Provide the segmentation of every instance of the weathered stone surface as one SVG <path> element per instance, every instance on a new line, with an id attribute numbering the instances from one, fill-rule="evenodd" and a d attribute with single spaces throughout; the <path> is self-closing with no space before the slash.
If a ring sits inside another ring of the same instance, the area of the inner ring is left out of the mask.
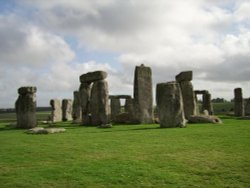
<path id="1" fill-rule="evenodd" d="M 234 91 L 234 110 L 235 116 L 243 116 L 245 115 L 244 108 L 244 101 L 243 97 L 242 90 L 241 88 L 235 88 Z"/>
<path id="2" fill-rule="evenodd" d="M 124 109 L 125 107 L 125 112 L 129 113 L 131 116 L 134 116 L 134 112 L 135 114 L 134 109 L 134 99 L 130 98 L 132 99 L 126 99 L 125 102 Z"/>
<path id="3" fill-rule="evenodd" d="M 245 105 L 245 115 L 250 115 L 250 98 L 248 98 Z"/>
<path id="4" fill-rule="evenodd" d="M 111 119 L 113 120 L 116 116 L 117 115 L 121 113 L 121 106 L 120 99 L 118 98 L 115 98 L 111 99 Z"/>
<path id="5" fill-rule="evenodd" d="M 192 71 L 185 71 L 180 73 L 176 76 L 176 80 L 177 82 L 190 81 L 192 80 L 193 75 Z"/>
<path id="6" fill-rule="evenodd" d="M 62 102 L 62 120 L 65 121 L 71 121 L 72 119 L 72 100 L 70 99 L 63 99 Z"/>
<path id="7" fill-rule="evenodd" d="M 209 115 L 213 115 L 213 106 L 211 100 L 211 94 L 207 91 L 204 95 L 203 93 L 202 102 L 202 111 L 207 110 L 209 113 Z"/>
<path id="8" fill-rule="evenodd" d="M 18 89 L 18 93 L 21 95 L 29 93 L 34 94 L 32 93 L 36 93 L 37 89 L 38 88 L 31 86 L 27 86 L 29 87 L 21 87 Z"/>
<path id="9" fill-rule="evenodd" d="M 192 115 L 196 115 L 197 110 L 196 107 L 196 103 L 195 96 L 192 83 L 189 81 L 183 81 L 178 84 L 180 84 L 183 100 L 184 110 L 186 119 L 187 119 Z"/>
<path id="10" fill-rule="evenodd" d="M 189 123 L 209 123 L 220 124 L 222 123 L 221 119 L 216 116 L 211 116 L 207 115 L 209 116 L 203 115 L 197 115 L 195 116 L 190 116 L 188 120 Z"/>
<path id="11" fill-rule="evenodd" d="M 118 115 L 117 115 L 113 121 L 113 122 L 121 124 L 138 124 L 139 122 L 138 120 L 133 117 L 135 116 L 131 116 L 131 114 L 126 112 L 125 113 L 121 113 Z"/>
<path id="12" fill-rule="evenodd" d="M 105 80 L 103 79 L 107 78 L 107 73 L 103 71 L 97 71 L 93 72 L 89 72 L 80 76 L 80 82 L 83 83 L 89 83 L 101 80 Z"/>
<path id="13" fill-rule="evenodd" d="M 80 123 L 81 121 L 82 114 L 81 107 L 80 96 L 80 92 L 78 91 L 74 91 L 73 96 L 73 104 L 72 117 L 75 123 Z"/>
<path id="14" fill-rule="evenodd" d="M 91 124 L 93 125 L 97 125 L 108 124 L 109 107 L 108 100 L 109 100 L 108 85 L 107 81 L 103 80 L 99 81 L 94 82 L 91 92 L 90 106 L 91 118 Z"/>
<path id="15" fill-rule="evenodd" d="M 87 125 L 91 124 L 90 119 L 90 115 L 89 117 L 90 111 L 90 99 L 92 84 L 88 83 L 81 83 L 79 90 L 80 99 L 82 114 L 82 123 L 83 125 Z"/>
<path id="16" fill-rule="evenodd" d="M 26 133 L 31 134 L 47 134 L 52 133 L 50 134 L 63 132 L 67 131 L 63 128 L 45 128 L 47 129 L 40 127 L 35 127 L 37 128 L 28 129 L 30 130 L 26 131 Z"/>
<path id="17" fill-rule="evenodd" d="M 170 82 L 166 83 L 161 83 L 157 84 L 156 92 L 156 96 L 157 108 L 160 121 L 160 127 L 164 128 L 177 127 L 185 127 L 186 125 L 186 121 L 184 116 L 183 101 L 180 87 L 178 83 L 176 82 Z"/>
<path id="18" fill-rule="evenodd" d="M 35 93 L 37 89 L 35 88 L 37 87 L 22 87 L 18 89 L 19 96 L 15 104 L 16 114 L 17 119 L 17 123 L 16 127 L 19 128 L 32 128 L 37 126 L 36 111 L 36 97 Z"/>
<path id="19" fill-rule="evenodd" d="M 130 99 L 133 98 L 129 95 L 111 95 L 110 94 L 109 99 Z"/>
<path id="20" fill-rule="evenodd" d="M 49 119 L 53 122 L 58 122 L 62 121 L 62 112 L 61 103 L 59 99 L 52 99 L 51 98 L 50 103 L 52 109 L 50 118 L 52 119 Z"/>
<path id="21" fill-rule="evenodd" d="M 139 123 L 153 123 L 153 103 L 152 84 L 152 74 L 151 69 L 150 67 L 146 67 L 143 65 L 139 66 L 136 66 L 135 70 L 134 79 L 134 104 L 135 116 Z"/>

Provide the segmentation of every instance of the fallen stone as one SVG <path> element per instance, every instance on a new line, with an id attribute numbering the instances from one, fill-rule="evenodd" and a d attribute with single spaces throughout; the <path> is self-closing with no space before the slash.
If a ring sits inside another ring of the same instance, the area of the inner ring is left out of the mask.
<path id="1" fill-rule="evenodd" d="M 26 133 L 31 134 L 50 134 L 64 132 L 67 130 L 63 128 L 45 128 L 47 129 L 40 127 L 36 127 L 31 129 L 30 128 L 27 132 L 26 130 Z"/>
<path id="2" fill-rule="evenodd" d="M 104 80 L 106 77 L 107 79 L 107 73 L 103 71 L 97 71 L 93 72 L 89 72 L 80 76 L 80 82 L 83 83 L 89 83 L 97 81 Z"/>
<path id="3" fill-rule="evenodd" d="M 219 124 L 223 123 L 222 121 L 219 117 L 215 116 L 198 115 L 193 115 L 195 116 L 190 116 L 188 120 L 189 123 L 210 123 Z"/>

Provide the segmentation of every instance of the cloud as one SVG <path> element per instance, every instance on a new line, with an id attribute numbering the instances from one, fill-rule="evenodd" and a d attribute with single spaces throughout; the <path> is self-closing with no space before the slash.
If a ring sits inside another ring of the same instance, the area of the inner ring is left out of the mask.
<path id="1" fill-rule="evenodd" d="M 72 91 L 78 88 L 78 76 L 83 73 L 99 69 L 106 70 L 109 74 L 110 94 L 131 94 L 135 66 L 143 63 L 152 68 L 154 85 L 159 82 L 173 80 L 175 75 L 184 70 L 194 70 L 194 82 L 196 88 L 204 88 L 205 84 L 207 89 L 213 91 L 216 96 L 220 94 L 218 88 L 223 87 L 222 96 L 231 97 L 227 93 L 233 86 L 242 87 L 246 93 L 250 96 L 249 75 L 250 49 L 249 18 L 249 11 L 250 3 L 246 0 L 211 1 L 201 0 L 190 0 L 186 1 L 180 0 L 171 1 L 161 0 L 154 1 L 148 0 L 83 0 L 55 0 L 47 1 L 39 0 L 35 1 L 27 0 L 16 1 L 16 7 L 19 11 L 14 11 L 10 14 L 0 15 L 0 36 L 2 40 L 0 44 L 0 63 L 10 74 L 3 73 L 4 84 L 0 84 L 0 90 L 5 91 L 11 87 L 7 86 L 13 84 L 17 86 L 28 83 L 32 83 L 38 86 L 44 100 L 49 97 L 60 96 L 64 97 L 69 96 Z M 81 50 L 95 52 L 118 54 L 117 62 L 110 63 L 105 60 L 91 61 L 78 61 Z M 67 38 L 73 37 L 77 41 L 74 47 Z M 119 64 L 120 70 L 115 69 L 114 63 Z M 8 75 L 14 79 L 7 80 Z M 20 71 L 13 71 L 17 67 Z"/>

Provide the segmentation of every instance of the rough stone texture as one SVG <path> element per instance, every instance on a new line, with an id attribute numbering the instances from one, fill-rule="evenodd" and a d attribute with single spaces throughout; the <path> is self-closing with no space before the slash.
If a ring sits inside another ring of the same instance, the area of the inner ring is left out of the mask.
<path id="1" fill-rule="evenodd" d="M 245 115 L 250 115 L 250 99 L 249 97 L 246 101 L 245 108 Z"/>
<path id="2" fill-rule="evenodd" d="M 244 110 L 244 101 L 242 93 L 242 89 L 240 88 L 235 88 L 234 91 L 234 110 L 235 116 L 243 116 L 245 115 Z"/>
<path id="3" fill-rule="evenodd" d="M 178 84 L 180 84 L 183 100 L 184 110 L 186 119 L 187 119 L 192 115 L 196 115 L 197 110 L 196 107 L 196 103 L 195 96 L 192 83 L 189 81 L 183 81 Z"/>
<path id="4" fill-rule="evenodd" d="M 147 124 L 148 123 L 153 123 L 153 103 L 152 84 L 152 74 L 151 69 L 150 67 L 146 67 L 143 65 L 139 66 L 136 66 L 135 70 L 134 79 L 134 104 L 135 116 L 139 123 Z"/>
<path id="5" fill-rule="evenodd" d="M 54 124 L 54 122 L 58 122 L 62 121 L 62 112 L 61 103 L 59 99 L 52 99 L 51 98 L 50 103 L 52 109 L 50 119 Z"/>
<path id="6" fill-rule="evenodd" d="M 164 128 L 179 127 L 185 127 L 186 121 L 184 116 L 183 101 L 180 87 L 178 83 L 176 82 L 169 82 L 167 83 L 161 83 L 157 84 L 156 93 L 156 99 L 158 112 L 160 123 L 160 127 Z"/>
<path id="7" fill-rule="evenodd" d="M 110 94 L 109 99 L 130 99 L 133 98 L 129 95 L 111 95 Z"/>
<path id="8" fill-rule="evenodd" d="M 19 128 L 32 128 L 37 126 L 36 111 L 36 87 L 22 87 L 18 89 L 19 96 L 15 104 L 16 114 L 17 119 L 17 123 L 16 127 Z"/>
<path id="9" fill-rule="evenodd" d="M 92 84 L 90 83 L 81 83 L 79 90 L 80 99 L 82 114 L 82 124 L 85 125 L 89 125 L 91 123 L 90 120 L 89 113 L 90 115 L 90 99 Z"/>
<path id="10" fill-rule="evenodd" d="M 137 124 L 139 123 L 137 119 L 136 120 L 133 116 L 132 117 L 130 113 L 124 112 L 126 113 L 121 113 L 114 118 L 116 119 L 112 120 L 116 123 L 123 124 Z"/>
<path id="11" fill-rule="evenodd" d="M 108 100 L 109 100 L 108 85 L 107 81 L 103 80 L 99 81 L 94 82 L 91 92 L 90 106 L 91 118 L 91 124 L 93 125 L 97 125 L 108 124 L 109 107 Z"/>
<path id="12" fill-rule="evenodd" d="M 179 82 L 187 81 L 191 81 L 193 77 L 193 75 L 192 71 L 186 71 L 179 73 L 176 77 L 176 81 Z"/>
<path id="13" fill-rule="evenodd" d="M 203 95 L 202 99 L 203 97 L 202 106 L 202 111 L 207 110 L 209 113 L 209 115 L 213 115 L 213 106 L 211 100 L 211 95 L 208 91 L 204 94 Z"/>
<path id="14" fill-rule="evenodd" d="M 63 99 L 62 102 L 62 120 L 64 121 L 68 121 L 72 120 L 72 100 L 70 99 Z"/>
<path id="15" fill-rule="evenodd" d="M 222 123 L 221 119 L 216 116 L 198 115 L 200 116 L 195 115 L 197 116 L 190 116 L 188 120 L 189 123 L 209 123 L 220 124 Z"/>
<path id="16" fill-rule="evenodd" d="M 73 96 L 74 97 L 73 100 L 73 106 L 72 117 L 75 123 L 80 123 L 81 121 L 82 114 L 81 109 L 80 94 L 80 92 L 78 91 L 74 91 Z"/>
<path id="17" fill-rule="evenodd" d="M 209 91 L 205 90 L 196 90 L 194 91 L 196 100 L 197 102 L 197 95 L 202 95 L 202 113 L 205 109 L 206 110 L 210 113 L 208 114 L 211 115 L 213 114 L 213 106 L 211 100 L 211 93 L 210 95 Z M 199 109 L 197 104 L 197 114 L 199 114 Z"/>
<path id="18" fill-rule="evenodd" d="M 97 127 L 101 128 L 112 128 L 112 124 L 103 124 Z"/>
<path id="19" fill-rule="evenodd" d="M 107 77 L 107 73 L 103 71 L 96 71 L 94 72 L 89 72 L 80 76 L 80 82 L 83 83 L 89 83 L 101 80 L 103 80 Z"/>
<path id="20" fill-rule="evenodd" d="M 132 115 L 130 116 L 134 115 L 134 99 L 130 98 L 132 99 L 126 99 L 125 102 L 124 109 L 125 107 L 125 112 L 129 113 L 130 114 Z"/>
<path id="21" fill-rule="evenodd" d="M 111 100 L 111 119 L 113 120 L 117 115 L 121 113 L 121 106 L 120 99 L 118 98 L 114 98 L 112 99 Z"/>
<path id="22" fill-rule="evenodd" d="M 67 131 L 63 128 L 45 128 L 47 129 L 40 127 L 35 127 L 37 128 L 28 129 L 30 130 L 26 131 L 26 133 L 31 134 L 47 134 L 51 133 L 50 134 L 63 132 Z"/>

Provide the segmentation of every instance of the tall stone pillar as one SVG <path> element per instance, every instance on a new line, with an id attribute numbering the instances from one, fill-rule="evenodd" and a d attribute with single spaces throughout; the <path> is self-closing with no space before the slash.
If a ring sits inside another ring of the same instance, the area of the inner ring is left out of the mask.
<path id="1" fill-rule="evenodd" d="M 81 121 L 82 114 L 81 109 L 80 96 L 79 91 L 74 91 L 73 96 L 73 106 L 72 117 L 75 123 L 80 123 Z"/>
<path id="2" fill-rule="evenodd" d="M 91 88 L 92 86 L 90 81 L 90 83 L 88 82 L 82 82 L 79 89 L 79 94 L 81 106 L 82 114 L 81 119 L 82 117 L 82 124 L 85 125 L 90 125 L 91 121 L 90 123 L 90 116 L 89 118 L 90 110 L 90 102 Z"/>
<path id="3" fill-rule="evenodd" d="M 111 119 L 114 119 L 117 115 L 121 113 L 121 103 L 119 98 L 111 98 Z"/>
<path id="4" fill-rule="evenodd" d="M 242 90 L 241 88 L 235 88 L 234 91 L 234 110 L 235 116 L 243 116 L 245 115 L 244 108 L 244 101 L 243 97 Z"/>
<path id="5" fill-rule="evenodd" d="M 103 80 L 99 80 L 101 81 L 95 81 L 92 88 L 91 93 L 90 105 L 91 119 L 91 124 L 94 125 L 104 125 L 108 123 L 109 106 L 108 102 L 109 96 L 108 89 L 108 85 L 107 81 Z"/>
<path id="6" fill-rule="evenodd" d="M 191 82 L 193 75 L 192 71 L 186 71 L 180 73 L 176 76 L 176 80 L 180 85 L 181 90 L 183 99 L 184 109 L 186 119 L 190 119 L 188 118 L 192 115 L 196 115 L 197 111 L 197 107 L 196 103 L 195 94 L 193 88 L 193 86 Z"/>
<path id="7" fill-rule="evenodd" d="M 17 123 L 16 127 L 19 128 L 32 128 L 37 126 L 36 111 L 36 94 L 35 94 L 37 90 L 36 87 L 20 87 L 18 90 L 19 96 L 15 104 L 16 114 L 17 119 Z"/>
<path id="8" fill-rule="evenodd" d="M 141 66 L 136 66 L 135 70 L 134 79 L 134 104 L 135 116 L 138 121 L 139 122 L 143 124 L 144 123 L 153 123 L 153 102 L 152 83 L 152 75 L 151 68 L 147 67 L 142 64 Z"/>
<path id="9" fill-rule="evenodd" d="M 62 102 L 62 120 L 65 121 L 71 121 L 72 119 L 72 100 L 70 99 L 63 99 Z"/>
<path id="10" fill-rule="evenodd" d="M 51 98 L 50 103 L 52 109 L 51 114 L 51 121 L 54 122 L 58 122 L 62 121 L 62 112 L 61 103 L 59 99 L 52 99 Z"/>
<path id="11" fill-rule="evenodd" d="M 157 108 L 160 121 L 160 127 L 164 128 L 179 127 L 185 127 L 186 120 L 185 119 L 183 105 L 182 93 L 179 84 L 176 82 L 168 82 L 166 83 L 161 83 L 157 84 L 156 91 L 156 96 Z"/>

